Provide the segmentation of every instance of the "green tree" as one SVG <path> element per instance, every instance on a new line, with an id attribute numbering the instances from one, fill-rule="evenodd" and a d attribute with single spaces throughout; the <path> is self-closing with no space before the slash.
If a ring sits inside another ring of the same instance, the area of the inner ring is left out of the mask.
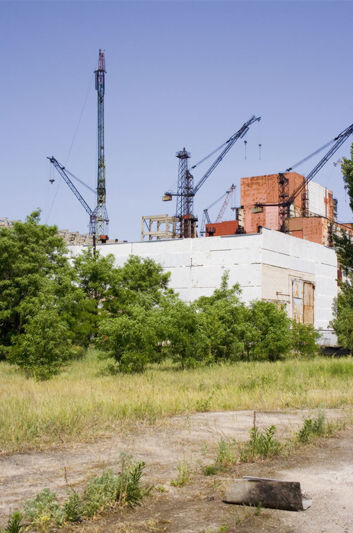
<path id="1" fill-rule="evenodd" d="M 178 298 L 167 300 L 163 308 L 163 333 L 166 345 L 165 353 L 175 362 L 183 368 L 192 368 L 201 365 L 213 362 L 208 332 L 204 322 L 204 314 L 199 312 L 195 304 L 188 304 L 182 301 Z"/>
<path id="2" fill-rule="evenodd" d="M 11 362 L 23 367 L 27 374 L 31 374 L 38 378 L 44 378 L 58 372 L 61 367 L 69 358 L 78 354 L 80 350 L 75 345 L 86 347 L 89 342 L 96 317 L 95 305 L 80 286 L 78 274 L 69 261 L 68 251 L 63 240 L 58 234 L 55 226 L 40 225 L 39 210 L 28 216 L 25 222 L 16 222 L 11 228 L 0 228 L 0 354 Z"/>
<path id="3" fill-rule="evenodd" d="M 66 256 L 67 252 L 63 239 L 59 237 L 55 226 L 39 225 L 39 210 L 27 217 L 26 222 L 15 222 L 12 228 L 0 228 L 0 355 L 5 358 L 13 344 L 13 339 L 25 331 L 25 326 L 31 316 L 36 305 L 35 300 L 47 284 L 47 280 L 55 281 L 60 272 L 71 270 Z"/>
<path id="4" fill-rule="evenodd" d="M 238 283 L 230 288 L 228 283 L 229 277 L 228 270 L 223 274 L 220 288 L 215 289 L 214 293 L 208 297 L 200 297 L 196 302 L 197 307 L 202 316 L 203 327 L 208 337 L 210 345 L 210 351 L 215 362 L 224 361 L 234 361 L 243 359 L 244 355 L 246 340 L 249 329 L 249 325 L 247 321 L 247 310 L 244 304 L 240 300 L 240 289 Z"/>
<path id="5" fill-rule="evenodd" d="M 156 308 L 147 310 L 143 307 L 135 304 L 130 306 L 128 311 L 116 317 L 103 320 L 100 325 L 98 338 L 97 342 L 98 346 L 107 352 L 109 356 L 113 357 L 117 363 L 117 370 L 125 373 L 142 372 L 148 363 L 157 359 L 158 348 L 164 339 L 160 310 Z"/>
<path id="6" fill-rule="evenodd" d="M 334 235 L 334 241 L 339 261 L 345 275 L 344 281 L 340 282 L 340 291 L 335 303 L 335 317 L 331 324 L 334 328 L 337 334 L 339 344 L 353 353 L 353 244 L 351 236 L 347 232 L 343 231 L 338 235 Z M 350 206 L 353 212 L 353 143 L 351 149 L 351 159 L 343 158 L 342 171 L 345 187 L 348 192 L 350 202 Z"/>
<path id="7" fill-rule="evenodd" d="M 142 258 L 132 255 L 122 267 L 115 268 L 112 272 L 111 284 L 104 306 L 112 315 L 117 315 L 127 309 L 132 305 L 138 305 L 148 309 L 160 304 L 164 298 L 174 293 L 168 287 L 170 272 L 164 272 L 162 266 L 149 258 Z"/>
<path id="8" fill-rule="evenodd" d="M 317 332 L 312 324 L 305 324 L 294 321 L 292 323 L 291 336 L 292 334 L 292 347 L 294 351 L 302 356 L 307 357 L 312 357 L 318 353 L 319 349 L 318 341 L 321 335 Z"/>
<path id="9" fill-rule="evenodd" d="M 248 318 L 250 335 L 248 335 L 246 346 L 247 355 L 250 360 L 264 360 L 275 361 L 282 358 L 289 353 L 292 347 L 292 341 L 290 328 L 291 322 L 283 308 L 278 308 L 275 303 L 258 300 L 251 303 L 249 307 L 249 313 Z"/>

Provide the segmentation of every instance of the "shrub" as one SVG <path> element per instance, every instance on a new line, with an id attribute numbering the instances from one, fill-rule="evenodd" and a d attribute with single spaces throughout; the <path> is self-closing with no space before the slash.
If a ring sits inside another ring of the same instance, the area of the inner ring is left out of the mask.
<path id="1" fill-rule="evenodd" d="M 293 321 L 291 333 L 292 337 L 292 347 L 295 352 L 303 356 L 309 357 L 313 356 L 317 354 L 319 349 L 317 342 L 321 335 L 317 332 L 312 324 L 304 324 Z"/>
<path id="2" fill-rule="evenodd" d="M 165 351 L 171 358 L 183 368 L 192 368 L 213 362 L 210 346 L 209 336 L 203 319 L 202 313 L 198 312 L 197 307 L 193 304 L 188 304 L 176 299 L 168 304 L 163 308 L 164 318 L 164 337 L 168 342 Z"/>
<path id="3" fill-rule="evenodd" d="M 250 304 L 248 319 L 250 327 L 246 342 L 246 350 L 249 360 L 264 360 L 275 361 L 284 357 L 291 350 L 292 342 L 290 328 L 291 321 L 284 310 L 272 302 L 260 301 L 255 301 Z"/>
<path id="4" fill-rule="evenodd" d="M 11 362 L 16 364 L 25 370 L 26 374 L 40 380 L 49 378 L 53 375 L 57 374 L 65 362 L 69 359 L 71 354 L 70 347 L 70 334 L 67 325 L 62 320 L 56 309 L 40 309 L 28 322 L 25 326 L 25 330 L 23 334 L 16 337 L 14 346 L 9 356 Z"/>
<path id="5" fill-rule="evenodd" d="M 179 461 L 177 467 L 178 473 L 176 479 L 175 479 L 171 481 L 171 485 L 175 487 L 179 487 L 183 486 L 189 482 L 190 480 L 190 465 L 185 461 Z"/>
<path id="6" fill-rule="evenodd" d="M 161 325 L 159 319 L 159 312 L 155 309 L 147 310 L 139 305 L 134 305 L 126 313 L 114 318 L 104 320 L 100 325 L 97 342 L 98 346 L 107 351 L 118 363 L 118 369 L 122 372 L 142 372 L 145 368 L 148 362 L 156 359 L 157 355 L 159 341 L 161 340 L 160 333 Z"/>
<path id="7" fill-rule="evenodd" d="M 337 335 L 339 344 L 344 348 L 349 350 L 352 355 L 353 351 L 353 277 L 351 273 L 348 281 L 340 286 L 341 290 L 336 300 L 334 312 L 335 312 L 335 317 L 331 324 Z"/>
<path id="8" fill-rule="evenodd" d="M 75 491 L 71 489 L 69 493 L 68 497 L 64 504 L 65 520 L 71 522 L 80 522 L 84 513 L 84 506 L 82 501 L 79 495 Z"/>
<path id="9" fill-rule="evenodd" d="M 220 469 L 230 465 L 235 464 L 237 460 L 235 450 L 235 446 L 236 444 L 234 440 L 227 440 L 222 437 L 218 444 L 218 451 L 215 463 L 215 466 Z"/>

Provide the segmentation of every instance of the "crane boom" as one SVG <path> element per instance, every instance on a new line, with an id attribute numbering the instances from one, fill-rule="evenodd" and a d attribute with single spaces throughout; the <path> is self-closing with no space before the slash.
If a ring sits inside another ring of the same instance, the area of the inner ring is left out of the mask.
<path id="1" fill-rule="evenodd" d="M 216 224 L 217 223 L 221 222 L 225 211 L 231 199 L 236 188 L 236 187 L 233 183 L 228 191 L 226 191 L 226 197 L 222 205 L 216 220 Z"/>
<path id="2" fill-rule="evenodd" d="M 305 216 L 308 214 L 308 198 L 306 192 L 307 185 L 317 174 L 334 154 L 353 132 L 353 123 L 340 133 L 331 141 L 323 147 L 326 147 L 334 142 L 330 149 L 309 173 L 304 180 L 290 196 L 284 192 L 288 178 L 286 178 L 285 173 L 281 171 L 278 175 L 279 177 L 280 195 L 284 199 L 277 203 L 257 203 L 254 205 L 260 207 L 271 206 L 277 206 L 281 209 L 279 213 L 280 219 L 280 231 L 286 232 L 286 220 L 289 216 L 290 205 L 292 204 L 299 194 L 303 193 L 302 211 L 302 215 Z M 301 163 L 317 153 L 316 151 L 296 165 L 294 165 L 286 170 L 285 172 L 291 171 L 293 167 Z"/>
<path id="3" fill-rule="evenodd" d="M 256 117 L 254 114 L 246 123 L 223 144 L 205 158 L 191 168 L 193 169 L 212 155 L 224 147 L 222 151 L 199 181 L 195 188 L 193 184 L 193 176 L 188 168 L 188 160 L 191 154 L 184 148 L 175 155 L 179 158 L 178 181 L 177 193 L 166 191 L 163 197 L 163 201 L 171 201 L 173 196 L 177 197 L 176 214 L 176 218 L 178 221 L 178 227 L 177 234 L 181 237 L 196 237 L 196 225 L 197 219 L 193 214 L 193 202 L 194 196 L 226 155 L 238 139 L 244 137 L 249 129 L 250 125 L 257 121 L 261 121 L 261 117 Z"/>
<path id="4" fill-rule="evenodd" d="M 256 117 L 254 114 L 248 121 L 244 123 L 240 129 L 229 138 L 226 142 L 226 146 L 199 181 L 193 190 L 193 195 L 195 195 L 211 174 L 219 164 L 228 152 L 239 138 L 243 138 L 249 130 L 250 125 L 257 121 L 261 121 L 261 117 Z"/>
<path id="5" fill-rule="evenodd" d="M 307 185 L 317 174 L 321 169 L 340 147 L 353 132 L 353 124 L 350 125 L 338 135 L 334 139 L 335 143 L 325 155 L 309 173 L 306 177 L 304 182 L 294 191 L 288 200 L 288 203 L 291 204 L 300 193 L 305 190 Z M 291 167 L 286 171 L 289 171 L 293 168 Z"/>
<path id="6" fill-rule="evenodd" d="M 90 234 L 92 235 L 96 233 L 95 228 L 95 221 L 96 217 L 95 212 L 89 206 L 69 177 L 66 170 L 64 166 L 59 163 L 54 156 L 50 156 L 52 157 L 47 157 L 54 166 L 62 178 L 66 183 L 79 201 L 89 215 L 90 219 L 89 230 Z"/>

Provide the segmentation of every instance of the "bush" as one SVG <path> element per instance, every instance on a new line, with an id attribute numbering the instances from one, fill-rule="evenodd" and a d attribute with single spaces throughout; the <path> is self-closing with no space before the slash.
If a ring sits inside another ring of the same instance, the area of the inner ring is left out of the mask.
<path id="1" fill-rule="evenodd" d="M 337 335 L 339 345 L 353 353 L 353 276 L 350 274 L 348 281 L 341 284 L 341 290 L 335 302 L 335 317 L 331 324 Z"/>
<path id="2" fill-rule="evenodd" d="M 275 361 L 281 359 L 291 351 L 292 343 L 290 328 L 291 322 L 284 310 L 272 302 L 260 301 L 255 301 L 250 304 L 248 318 L 249 326 L 245 349 L 249 360 L 264 360 Z"/>
<path id="3" fill-rule="evenodd" d="M 321 335 L 317 332 L 312 324 L 304 324 L 293 321 L 291 333 L 292 337 L 292 347 L 295 352 L 303 356 L 308 357 L 313 356 L 317 354 L 319 350 L 319 346 L 317 342 Z"/>
<path id="4" fill-rule="evenodd" d="M 202 313 L 198 313 L 197 308 L 194 304 L 186 304 L 180 300 L 176 300 L 168 304 L 163 308 L 164 320 L 163 334 L 168 343 L 164 351 L 182 368 L 192 368 L 213 362 L 213 358 L 211 353 L 209 336 Z"/>
<path id="5" fill-rule="evenodd" d="M 28 322 L 25 326 L 25 330 L 23 334 L 16 337 L 15 342 L 9 356 L 10 362 L 15 363 L 25 370 L 26 374 L 40 380 L 49 378 L 59 372 L 65 362 L 69 359 L 71 354 L 70 347 L 70 335 L 68 327 L 62 320 L 58 312 L 54 309 L 40 309 Z"/>
<path id="6" fill-rule="evenodd" d="M 106 351 L 117 361 L 119 371 L 127 373 L 136 372 L 142 372 L 150 361 L 155 360 L 157 356 L 159 341 L 163 340 L 161 333 L 160 313 L 155 309 L 148 310 L 135 304 L 128 312 L 117 317 L 104 320 L 100 325 L 98 334 L 97 345 Z"/>

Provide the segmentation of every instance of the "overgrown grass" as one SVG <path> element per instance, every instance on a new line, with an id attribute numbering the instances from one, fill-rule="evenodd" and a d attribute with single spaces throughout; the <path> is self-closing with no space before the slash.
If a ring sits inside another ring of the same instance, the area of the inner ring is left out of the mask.
<path id="1" fill-rule="evenodd" d="M 98 352 L 91 349 L 85 359 L 73 362 L 66 371 L 46 383 L 24 378 L 15 367 L 0 362 L 0 451 L 9 452 L 94 438 L 124 425 L 139 421 L 154 422 L 162 417 L 199 411 L 248 409 L 275 410 L 290 408 L 329 408 L 349 406 L 353 405 L 353 358 L 334 359 L 318 358 L 311 360 L 290 360 L 272 363 L 266 362 L 241 363 L 180 371 L 169 365 L 151 367 L 142 375 L 111 375 L 106 372 L 107 362 L 99 359 Z"/>

